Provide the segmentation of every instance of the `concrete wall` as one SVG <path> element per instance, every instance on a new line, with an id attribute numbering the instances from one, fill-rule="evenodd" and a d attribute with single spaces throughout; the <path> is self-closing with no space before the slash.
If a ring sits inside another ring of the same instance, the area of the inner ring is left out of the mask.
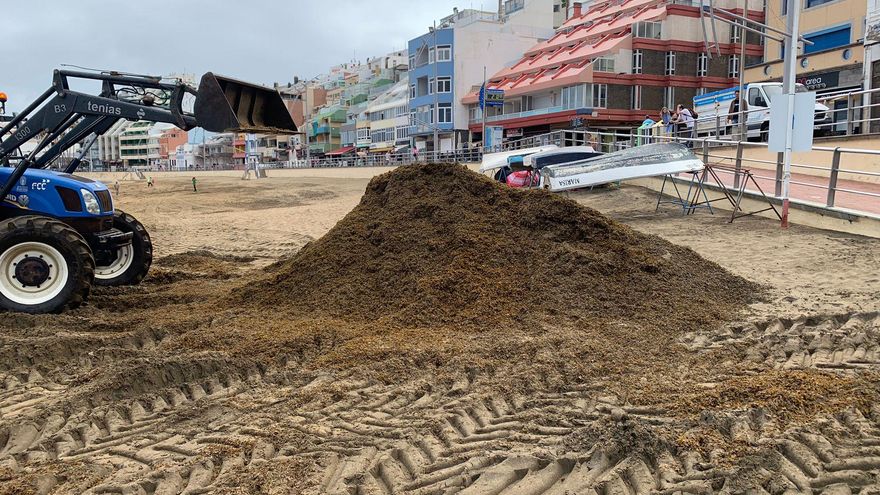
<path id="1" fill-rule="evenodd" d="M 484 78 L 484 65 L 488 77 L 513 64 L 521 58 L 524 52 L 531 48 L 541 40 L 548 38 L 553 34 L 552 28 L 544 29 L 538 27 L 507 24 L 503 25 L 488 21 L 480 21 L 455 30 L 455 50 L 453 62 L 455 67 L 453 116 L 454 128 L 460 130 L 467 130 L 469 123 L 468 107 L 460 102 L 476 86 L 482 85 Z M 552 14 L 552 3 L 547 10 Z"/>
<path id="2" fill-rule="evenodd" d="M 506 22 L 517 25 L 532 26 L 548 29 L 554 29 L 554 15 L 553 8 L 554 0 L 526 0 L 524 3 L 524 8 L 511 14 L 508 18 Z"/>
<path id="3" fill-rule="evenodd" d="M 854 42 L 864 37 L 864 21 L 867 10 L 867 0 L 836 0 L 811 8 L 806 8 L 806 3 L 801 0 L 802 9 L 799 19 L 799 30 L 802 35 L 817 31 L 823 28 L 851 23 L 851 41 Z M 784 31 L 787 17 L 781 15 L 781 0 L 768 0 L 766 21 L 769 26 Z M 780 59 L 781 43 L 767 39 L 765 47 L 765 61 L 775 61 Z M 826 69 L 833 66 L 825 66 L 816 69 Z M 807 57 L 816 55 L 812 54 Z"/>

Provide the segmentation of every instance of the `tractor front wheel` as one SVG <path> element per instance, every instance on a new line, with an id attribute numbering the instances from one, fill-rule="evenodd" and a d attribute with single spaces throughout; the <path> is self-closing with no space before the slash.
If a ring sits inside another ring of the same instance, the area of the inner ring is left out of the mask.
<path id="1" fill-rule="evenodd" d="M 0 221 L 0 308 L 27 313 L 44 313 L 61 312 L 65 307 L 76 308 L 88 298 L 94 274 L 94 261 L 89 246 L 78 232 L 64 223 L 48 217 L 32 216 L 23 216 Z"/>
<path id="2" fill-rule="evenodd" d="M 95 273 L 95 285 L 107 286 L 138 285 L 148 273 L 153 258 L 151 238 L 145 228 L 135 217 L 117 209 L 114 214 L 113 227 L 125 233 L 131 232 L 133 236 L 131 244 L 118 249 L 113 262 L 105 266 L 97 266 Z"/>

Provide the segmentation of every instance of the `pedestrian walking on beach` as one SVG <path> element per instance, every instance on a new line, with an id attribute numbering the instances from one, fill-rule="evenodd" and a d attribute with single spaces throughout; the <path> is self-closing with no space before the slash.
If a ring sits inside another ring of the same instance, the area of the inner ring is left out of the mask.
<path id="1" fill-rule="evenodd" d="M 192 183 L 193 191 L 196 192 L 197 192 L 197 181 L 196 177 L 192 177 Z"/>
<path id="2" fill-rule="evenodd" d="M 153 179 L 151 175 L 150 177 L 149 175 L 147 185 L 149 187 L 153 187 L 154 185 Z"/>
<path id="3" fill-rule="evenodd" d="M 114 188 L 115 196 L 118 197 L 119 197 L 120 193 L 120 186 L 118 180 L 114 182 Z"/>

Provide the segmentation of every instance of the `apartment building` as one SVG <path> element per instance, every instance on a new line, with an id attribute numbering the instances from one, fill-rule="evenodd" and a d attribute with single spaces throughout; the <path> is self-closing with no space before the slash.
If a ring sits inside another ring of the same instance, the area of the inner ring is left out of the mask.
<path id="1" fill-rule="evenodd" d="M 746 32 L 745 52 L 741 50 L 741 31 L 719 22 L 716 28 L 718 53 L 706 54 L 698 6 L 686 0 L 611 0 L 591 4 L 588 8 L 578 1 L 573 4 L 571 17 L 558 29 L 553 37 L 529 47 L 518 61 L 492 74 L 488 88 L 504 90 L 504 107 L 487 109 L 485 121 L 490 125 L 504 127 L 505 138 L 512 139 L 558 129 L 585 128 L 607 131 L 629 129 L 649 114 L 656 119 L 662 106 L 673 108 L 678 104 L 690 106 L 695 95 L 736 85 L 743 55 L 747 63 L 759 60 L 763 53 L 760 37 Z M 482 139 L 482 113 L 479 107 L 479 86 L 475 86 L 461 101 L 469 108 L 470 129 L 477 141 Z M 715 5 L 742 15 L 741 3 L 734 0 L 717 0 Z M 764 12 L 756 9 L 747 11 L 748 18 L 763 22 Z"/>
<path id="2" fill-rule="evenodd" d="M 176 127 L 172 127 L 166 129 L 160 130 L 156 139 L 158 146 L 158 164 L 164 167 L 169 167 L 171 158 L 173 160 L 177 147 L 187 142 L 188 136 L 186 132 Z"/>
<path id="3" fill-rule="evenodd" d="M 554 0 L 509 0 L 501 3 L 500 11 L 456 10 L 422 35 L 408 42 L 409 65 L 409 107 L 412 126 L 411 131 L 414 146 L 421 150 L 448 151 L 459 148 L 469 140 L 468 125 L 468 110 L 461 99 L 483 81 L 486 73 L 492 74 L 520 57 L 523 52 L 536 43 L 553 35 L 554 11 Z"/>
<path id="4" fill-rule="evenodd" d="M 797 81 L 820 95 L 837 92 L 862 89 L 865 76 L 863 66 L 865 52 L 863 43 L 868 2 L 864 0 L 794 0 L 800 2 L 799 27 L 800 35 L 813 44 L 803 44 L 797 56 Z M 785 56 L 783 44 L 767 39 L 764 48 L 763 61 L 746 67 L 745 80 L 752 82 L 781 80 Z M 782 30 L 786 30 L 788 0 L 766 0 L 766 19 L 769 26 Z"/>
<path id="5" fill-rule="evenodd" d="M 307 130 L 309 142 L 309 146 L 311 153 L 320 154 L 324 154 L 337 149 L 341 147 L 341 129 L 346 121 L 346 109 L 339 104 L 321 108 L 307 126 Z"/>
<path id="6" fill-rule="evenodd" d="M 132 123 L 125 120 L 119 120 L 106 132 L 102 135 L 98 137 L 97 143 L 98 153 L 98 160 L 103 166 L 107 167 L 118 166 L 122 165 L 122 159 L 120 151 L 120 136 Z"/>
<path id="7" fill-rule="evenodd" d="M 150 151 L 150 132 L 154 124 L 148 121 L 137 121 L 131 123 L 128 127 L 119 134 L 119 153 L 122 164 L 125 168 L 136 166 L 145 166 L 149 165 Z M 154 158 L 158 158 L 158 143 L 156 143 L 154 154 Z"/>
<path id="8" fill-rule="evenodd" d="M 399 151 L 409 145 L 410 138 L 409 133 L 410 128 L 409 121 L 409 81 L 405 76 L 402 80 L 375 98 L 366 108 L 366 116 L 369 123 L 369 151 L 375 153 L 386 153 L 390 151 Z"/>

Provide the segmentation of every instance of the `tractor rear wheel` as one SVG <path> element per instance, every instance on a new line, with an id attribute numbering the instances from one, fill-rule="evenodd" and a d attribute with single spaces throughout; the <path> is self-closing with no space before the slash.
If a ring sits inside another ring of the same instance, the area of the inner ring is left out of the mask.
<path id="1" fill-rule="evenodd" d="M 36 216 L 23 216 L 0 221 L 0 308 L 27 313 L 45 313 L 60 312 L 66 307 L 75 308 L 82 304 L 88 297 L 93 279 L 95 266 L 90 248 L 81 235 L 68 225 L 52 218 Z"/>
<path id="2" fill-rule="evenodd" d="M 148 272 L 153 259 L 151 238 L 145 228 L 135 217 L 117 209 L 114 214 L 113 227 L 125 233 L 131 232 L 133 236 L 131 244 L 118 249 L 113 262 L 106 266 L 97 266 L 95 273 L 95 285 L 107 286 L 137 285 L 144 279 Z"/>

